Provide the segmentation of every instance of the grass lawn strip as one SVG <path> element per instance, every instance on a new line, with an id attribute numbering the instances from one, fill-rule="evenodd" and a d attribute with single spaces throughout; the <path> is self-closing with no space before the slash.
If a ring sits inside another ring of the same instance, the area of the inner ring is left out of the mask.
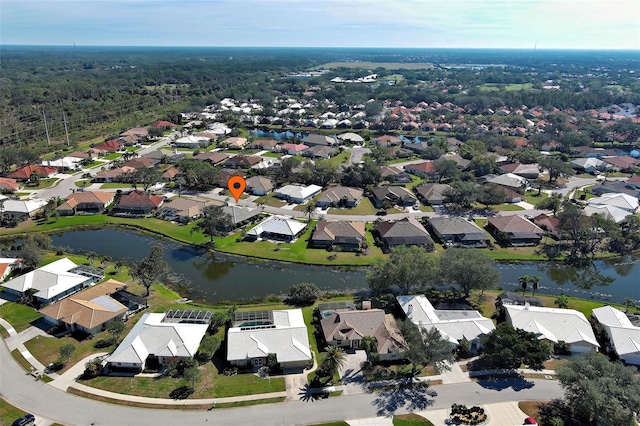
<path id="1" fill-rule="evenodd" d="M 134 402 L 110 398 L 90 393 L 71 387 L 66 392 L 89 399 L 112 404 L 134 407 L 143 408 L 163 409 L 182 410 L 204 410 L 210 408 L 212 404 L 182 404 L 178 405 L 166 404 L 155 404 Z"/>
<path id="2" fill-rule="evenodd" d="M 25 370 L 25 371 L 30 372 L 31 370 L 32 365 L 27 361 L 19 350 L 20 349 L 14 349 L 11 353 L 14 358 Z"/>
<path id="3" fill-rule="evenodd" d="M 419 425 L 433 426 L 433 423 L 421 416 L 417 414 L 413 413 L 397 415 L 393 416 L 393 425 L 396 426 Z"/>
<path id="4" fill-rule="evenodd" d="M 41 314 L 37 312 L 34 308 L 24 305 L 8 302 L 0 306 L 0 317 L 4 319 L 12 325 L 17 333 L 23 331 L 29 327 L 32 322 L 40 318 Z"/>
<path id="5" fill-rule="evenodd" d="M 16 420 L 23 417 L 28 413 L 10 404 L 6 401 L 0 397 L 0 425 L 10 425 Z"/>

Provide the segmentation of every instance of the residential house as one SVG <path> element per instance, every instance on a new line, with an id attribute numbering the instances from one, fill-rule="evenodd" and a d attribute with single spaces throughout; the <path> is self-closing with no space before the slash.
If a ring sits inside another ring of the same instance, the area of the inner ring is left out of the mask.
<path id="1" fill-rule="evenodd" d="M 445 161 L 454 161 L 458 169 L 463 170 L 467 169 L 471 162 L 471 161 L 464 158 L 457 154 L 453 153 L 446 153 L 434 161 L 436 164 Z M 448 139 L 454 139 L 453 137 Z"/>
<path id="2" fill-rule="evenodd" d="M 236 155 L 231 157 L 224 161 L 223 166 L 230 168 L 238 168 L 247 169 L 263 161 L 262 157 L 253 155 Z"/>
<path id="3" fill-rule="evenodd" d="M 594 174 L 605 171 L 613 166 L 597 158 L 593 157 L 588 158 L 579 158 L 571 160 L 570 162 L 573 168 L 578 171 L 587 173 Z"/>
<path id="4" fill-rule="evenodd" d="M 163 120 L 165 121 L 160 121 L 153 124 L 152 127 L 157 128 L 161 128 L 165 131 L 169 130 L 173 131 L 177 130 L 177 125 L 169 121 Z"/>
<path id="5" fill-rule="evenodd" d="M 633 172 L 636 167 L 640 164 L 640 159 L 629 156 L 618 156 L 614 157 L 607 157 L 603 158 L 604 162 L 610 165 L 612 170 L 623 172 Z"/>
<path id="6" fill-rule="evenodd" d="M 517 191 L 524 191 L 530 187 L 529 181 L 527 179 L 512 173 L 506 173 L 501 175 L 488 177 L 485 182 L 511 188 Z"/>
<path id="7" fill-rule="evenodd" d="M 16 258 L 0 257 L 0 282 L 4 281 L 11 273 L 23 267 L 22 260 L 21 258 Z"/>
<path id="8" fill-rule="evenodd" d="M 134 190 L 127 194 L 122 195 L 117 205 L 113 207 L 113 212 L 115 215 L 138 216 L 144 216 L 149 214 L 154 210 L 160 207 L 163 203 L 163 197 L 147 193 L 140 190 Z"/>
<path id="9" fill-rule="evenodd" d="M 237 228 L 253 222 L 260 217 L 261 211 L 260 209 L 237 205 L 227 205 L 222 207 L 223 212 L 227 214 L 231 217 L 232 229 Z M 231 229 L 223 229 L 223 231 L 230 231 Z"/>
<path id="10" fill-rule="evenodd" d="M 81 291 L 39 310 L 45 320 L 56 326 L 63 326 L 70 332 L 78 331 L 93 335 L 103 331 L 108 323 L 119 319 L 123 319 L 128 308 L 109 296 L 126 287 L 126 284 L 113 280 L 109 280 Z"/>
<path id="11" fill-rule="evenodd" d="M 343 133 L 337 136 L 337 139 L 345 143 L 350 144 L 364 144 L 364 141 L 365 142 L 363 137 L 355 133 L 351 132 L 346 132 L 348 133 Z"/>
<path id="12" fill-rule="evenodd" d="M 37 175 L 41 178 L 49 178 L 56 174 L 58 170 L 56 168 L 38 165 L 29 165 L 18 169 L 8 175 L 9 178 L 18 181 L 22 181 L 22 182 L 30 180 L 33 175 Z"/>
<path id="13" fill-rule="evenodd" d="M 408 206 L 416 205 L 418 201 L 415 195 L 409 190 L 400 186 L 381 186 L 373 188 L 371 192 L 371 198 L 373 203 L 376 208 L 381 208 L 386 201 L 393 205 L 397 205 L 405 207 Z"/>
<path id="14" fill-rule="evenodd" d="M 593 316 L 604 329 L 608 339 L 610 349 L 617 357 L 628 365 L 640 366 L 640 327 L 634 326 L 627 315 L 621 311 L 610 306 L 604 306 L 604 307 L 593 309 Z"/>
<path id="15" fill-rule="evenodd" d="M 311 366 L 313 362 L 313 356 L 311 352 L 307 328 L 304 322 L 302 309 L 292 309 L 288 310 L 280 310 L 249 312 L 236 312 L 232 326 L 227 331 L 227 360 L 232 366 L 256 369 L 266 365 L 269 354 L 275 354 L 277 362 L 284 371 L 299 371 Z"/>
<path id="16" fill-rule="evenodd" d="M 150 168 L 155 166 L 160 163 L 160 160 L 154 158 L 146 157 L 139 157 L 126 161 L 123 165 L 123 167 L 129 167 L 137 170 L 139 169 Z"/>
<path id="17" fill-rule="evenodd" d="M 408 246 L 412 245 L 429 247 L 433 247 L 433 241 L 424 226 L 414 218 L 410 217 L 394 221 L 380 222 L 376 223 L 376 229 L 387 250 L 402 245 Z"/>
<path id="18" fill-rule="evenodd" d="M 209 162 L 211 165 L 217 165 L 222 163 L 226 160 L 232 156 L 228 154 L 216 151 L 214 152 L 208 151 L 210 152 L 203 152 L 192 157 L 193 160 Z"/>
<path id="19" fill-rule="evenodd" d="M 161 178 L 163 181 L 167 181 L 170 182 L 175 180 L 175 178 L 182 174 L 182 172 L 178 167 L 172 166 L 162 172 Z"/>
<path id="20" fill-rule="evenodd" d="M 149 134 L 148 132 L 148 128 L 144 127 L 136 127 L 128 130 L 120 134 L 121 137 L 134 137 L 136 141 L 137 142 L 135 143 L 144 141 L 148 138 Z"/>
<path id="21" fill-rule="evenodd" d="M 326 248 L 338 246 L 345 250 L 359 249 L 365 240 L 365 222 L 334 221 L 319 220 L 311 237 L 311 245 L 318 247 L 322 247 Z"/>
<path id="22" fill-rule="evenodd" d="M 541 307 L 503 304 L 507 322 L 515 328 L 534 333 L 539 340 L 545 340 L 552 344 L 557 344 L 562 341 L 570 345 L 570 350 L 573 355 L 588 352 L 596 352 L 600 346 L 595 336 L 590 323 L 581 312 L 571 309 L 564 309 Z"/>
<path id="23" fill-rule="evenodd" d="M 537 179 L 540 173 L 539 169 L 539 165 L 536 163 L 530 164 L 512 163 L 508 163 L 497 166 L 498 171 L 503 174 L 513 174 L 521 177 L 527 179 Z"/>
<path id="24" fill-rule="evenodd" d="M 459 247 L 478 247 L 483 248 L 489 245 L 490 240 L 484 230 L 475 223 L 460 217 L 441 217 L 437 216 L 428 218 L 428 226 L 434 235 L 441 240 L 444 245 Z"/>
<path id="25" fill-rule="evenodd" d="M 239 176 L 244 177 L 247 175 L 245 171 L 235 169 L 223 168 L 218 174 L 218 184 L 220 187 L 227 188 L 229 179 L 234 176 Z"/>
<path id="26" fill-rule="evenodd" d="M 55 168 L 59 171 L 66 170 L 75 170 L 81 168 L 80 165 L 83 160 L 79 158 L 66 156 L 61 158 L 45 160 L 41 162 L 42 166 L 53 168 Z"/>
<path id="27" fill-rule="evenodd" d="M 517 214 L 506 216 L 498 216 L 489 218 L 486 226 L 487 230 L 493 234 L 497 239 L 508 245 L 515 246 L 531 246 L 538 245 L 545 233 L 542 229 L 530 221 L 518 215 Z"/>
<path id="28" fill-rule="evenodd" d="M 120 151 L 124 149 L 124 143 L 118 140 L 109 140 L 102 143 L 97 144 L 92 146 L 91 150 L 98 153 L 114 153 Z"/>
<path id="29" fill-rule="evenodd" d="M 434 178 L 437 176 L 436 163 L 429 160 L 422 162 L 408 165 L 404 166 L 404 170 L 408 173 L 422 177 Z"/>
<path id="30" fill-rule="evenodd" d="M 21 200 L 5 199 L 2 205 L 2 209 L 5 216 L 9 216 L 17 218 L 26 218 L 33 217 L 47 206 L 48 202 L 47 200 L 39 199 Z"/>
<path id="31" fill-rule="evenodd" d="M 251 143 L 250 147 L 254 149 L 257 149 L 270 151 L 274 151 L 278 143 L 278 141 L 274 139 L 257 139 L 252 142 Z"/>
<path id="32" fill-rule="evenodd" d="M 409 295 L 407 296 L 397 296 L 396 299 L 406 318 L 416 325 L 427 330 L 437 329 L 444 340 L 447 340 L 455 349 L 465 339 L 469 344 L 469 349 L 473 352 L 477 352 L 481 347 L 480 338 L 495 329 L 492 319 L 483 317 L 477 310 L 436 310 L 428 299 L 423 295 Z"/>
<path id="33" fill-rule="evenodd" d="M 67 258 L 63 258 L 5 282 L 2 286 L 6 292 L 20 297 L 25 296 L 28 292 L 32 292 L 34 299 L 41 303 L 52 303 L 91 285 L 96 282 L 104 279 L 104 271 L 97 268 L 91 268 L 84 266 L 79 266 Z"/>
<path id="34" fill-rule="evenodd" d="M 211 139 L 207 137 L 198 136 L 194 135 L 189 135 L 175 140 L 174 143 L 175 147 L 180 148 L 198 149 L 203 148 L 207 148 L 211 143 Z"/>
<path id="35" fill-rule="evenodd" d="M 381 361 L 397 360 L 403 358 L 405 342 L 397 326 L 395 319 L 392 314 L 387 314 L 381 309 L 367 309 L 365 310 L 337 310 L 331 314 L 321 319 L 320 323 L 325 340 L 328 345 L 351 349 L 358 349 L 362 347 L 362 339 L 366 337 L 372 337 L 376 339 L 376 351 L 379 355 Z"/>
<path id="36" fill-rule="evenodd" d="M 300 204 L 304 203 L 319 194 L 323 187 L 316 185 L 310 185 L 306 186 L 304 185 L 294 184 L 292 185 L 286 185 L 280 188 L 275 191 L 275 197 L 283 199 L 287 201 Z"/>
<path id="37" fill-rule="evenodd" d="M 399 137 L 395 136 L 387 135 L 383 135 L 385 136 L 381 136 L 374 139 L 374 143 L 375 143 L 380 146 L 384 147 L 400 145 L 401 141 Z"/>
<path id="38" fill-rule="evenodd" d="M 20 187 L 16 179 L 0 177 L 0 193 L 5 194 L 9 194 L 14 193 L 19 190 Z"/>
<path id="39" fill-rule="evenodd" d="M 317 134 L 308 134 L 303 140 L 304 144 L 308 146 L 314 146 L 318 145 L 329 146 L 333 146 L 338 144 L 338 141 L 334 137 Z"/>
<path id="40" fill-rule="evenodd" d="M 558 237 L 558 229 L 560 222 L 558 218 L 554 216 L 550 216 L 543 213 L 533 218 L 533 222 L 542 229 L 547 232 L 554 237 Z"/>
<path id="41" fill-rule="evenodd" d="M 640 186 L 633 184 L 632 177 L 626 181 L 628 182 L 618 181 L 608 181 L 600 183 L 601 184 L 596 183 L 591 189 L 591 193 L 597 195 L 601 195 L 611 193 L 617 193 L 626 194 L 635 198 L 640 198 Z"/>
<path id="42" fill-rule="evenodd" d="M 77 214 L 101 214 L 114 200 L 115 194 L 101 191 L 85 191 L 81 192 L 76 192 L 69 195 L 64 203 L 57 207 L 56 210 L 60 215 L 67 216 L 71 216 Z"/>
<path id="43" fill-rule="evenodd" d="M 341 207 L 352 208 L 358 205 L 362 199 L 364 192 L 362 189 L 342 186 L 337 186 L 333 187 L 330 187 L 321 193 L 315 204 L 324 209 L 330 207 Z"/>
<path id="44" fill-rule="evenodd" d="M 263 196 L 269 193 L 274 190 L 274 185 L 273 181 L 269 178 L 264 176 L 255 176 L 250 178 L 246 179 L 246 187 L 245 191 L 252 194 L 252 195 Z"/>
<path id="45" fill-rule="evenodd" d="M 494 188 L 498 191 L 502 192 L 504 195 L 504 203 L 518 203 L 523 201 L 523 195 L 519 192 L 511 188 L 505 186 L 492 184 L 488 182 L 485 186 Z"/>
<path id="46" fill-rule="evenodd" d="M 181 223 L 188 223 L 199 218 L 201 216 L 206 203 L 202 201 L 198 201 L 190 198 L 177 197 L 163 203 L 162 207 L 158 211 L 157 216 L 165 220 L 173 221 Z"/>
<path id="47" fill-rule="evenodd" d="M 222 145 L 227 147 L 227 149 L 242 149 L 247 146 L 248 140 L 247 142 L 247 138 L 235 137 L 231 137 L 222 141 Z"/>
<path id="48" fill-rule="evenodd" d="M 317 145 L 309 148 L 303 151 L 302 155 L 308 157 L 317 158 L 328 159 L 337 154 L 339 152 L 335 148 L 328 146 Z"/>
<path id="49" fill-rule="evenodd" d="M 589 199 L 583 213 L 588 216 L 596 214 L 609 218 L 617 223 L 624 222 L 628 216 L 634 214 L 638 209 L 639 203 L 638 198 L 626 194 L 616 193 L 608 193 L 598 197 Z"/>
<path id="50" fill-rule="evenodd" d="M 304 144 L 285 143 L 279 146 L 279 150 L 282 152 L 286 153 L 289 155 L 297 155 L 302 153 L 309 149 L 309 146 Z"/>
<path id="51" fill-rule="evenodd" d="M 415 190 L 420 199 L 432 206 L 444 204 L 445 196 L 446 191 L 453 189 L 449 185 L 445 184 L 435 183 L 425 184 L 416 187 Z"/>
<path id="52" fill-rule="evenodd" d="M 121 182 L 130 174 L 136 171 L 136 169 L 132 167 L 126 166 L 121 167 L 107 170 L 103 170 L 97 173 L 96 174 L 92 181 L 97 183 L 110 182 Z"/>
<path id="53" fill-rule="evenodd" d="M 211 311 L 188 311 L 170 310 L 163 313 L 145 313 L 113 352 L 107 359 L 106 367 L 108 371 L 143 371 L 147 366 L 157 368 L 176 364 L 180 360 L 194 357 L 207 331 L 211 318 Z"/>
<path id="54" fill-rule="evenodd" d="M 385 180 L 391 183 L 408 183 L 412 182 L 412 177 L 407 173 L 397 167 L 391 166 L 380 166 L 381 177 Z"/>
<path id="55" fill-rule="evenodd" d="M 307 224 L 285 216 L 273 215 L 275 216 L 270 216 L 248 231 L 246 237 L 248 240 L 253 241 L 260 239 L 267 240 L 275 240 L 287 242 L 292 242 L 298 238 L 303 233 L 307 226 Z"/>

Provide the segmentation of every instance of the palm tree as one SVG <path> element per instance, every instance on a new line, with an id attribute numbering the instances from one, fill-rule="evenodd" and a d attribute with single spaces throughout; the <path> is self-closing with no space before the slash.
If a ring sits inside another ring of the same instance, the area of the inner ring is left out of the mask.
<path id="1" fill-rule="evenodd" d="M 523 296 L 524 298 L 525 294 L 529 280 L 529 279 L 528 275 L 525 275 L 518 278 L 518 282 L 523 290 Z"/>
<path id="2" fill-rule="evenodd" d="M 316 204 L 310 201 L 303 207 L 303 212 L 307 218 L 309 223 L 314 215 L 315 217 Z"/>
<path id="3" fill-rule="evenodd" d="M 564 294 L 561 294 L 556 298 L 554 302 L 559 308 L 564 309 L 568 308 L 569 301 L 568 297 Z"/>
<path id="4" fill-rule="evenodd" d="M 328 376 L 331 377 L 342 367 L 346 364 L 346 355 L 344 351 L 340 348 L 336 346 L 328 346 L 325 348 L 326 354 L 321 363 L 323 368 L 329 373 Z"/>
<path id="5" fill-rule="evenodd" d="M 372 361 L 376 358 L 378 354 L 377 349 L 378 345 L 376 337 L 372 336 L 366 336 L 361 339 L 360 348 L 366 352 L 368 361 Z"/>
<path id="6" fill-rule="evenodd" d="M 532 287 L 532 297 L 536 296 L 535 295 L 535 293 L 538 288 L 539 283 L 541 279 L 541 277 L 537 276 L 533 276 L 529 277 L 529 282 L 531 283 Z"/>

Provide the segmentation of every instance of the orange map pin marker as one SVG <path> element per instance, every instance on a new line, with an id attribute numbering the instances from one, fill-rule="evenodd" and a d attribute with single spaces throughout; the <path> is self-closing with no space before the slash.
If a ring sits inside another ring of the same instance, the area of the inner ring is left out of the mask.
<path id="1" fill-rule="evenodd" d="M 239 176 L 232 176 L 228 181 L 228 188 L 234 197 L 236 202 L 237 203 L 246 187 L 246 181 L 243 177 Z"/>

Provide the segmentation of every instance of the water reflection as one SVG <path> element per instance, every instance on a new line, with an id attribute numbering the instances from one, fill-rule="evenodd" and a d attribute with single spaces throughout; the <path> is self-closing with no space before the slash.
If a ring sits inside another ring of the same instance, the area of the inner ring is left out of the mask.
<path id="1" fill-rule="evenodd" d="M 547 272 L 548 277 L 560 285 L 569 283 L 581 289 L 589 290 L 595 287 L 605 287 L 610 285 L 615 281 L 614 277 L 604 275 L 602 269 L 598 267 L 593 262 L 585 265 L 579 268 L 563 263 L 550 262 L 546 264 Z"/>
<path id="2" fill-rule="evenodd" d="M 228 275 L 235 266 L 234 262 L 227 260 L 217 260 L 214 254 L 210 253 L 206 253 L 205 255 L 194 258 L 191 264 L 195 270 L 201 272 L 202 275 L 211 281 L 217 281 Z"/>

